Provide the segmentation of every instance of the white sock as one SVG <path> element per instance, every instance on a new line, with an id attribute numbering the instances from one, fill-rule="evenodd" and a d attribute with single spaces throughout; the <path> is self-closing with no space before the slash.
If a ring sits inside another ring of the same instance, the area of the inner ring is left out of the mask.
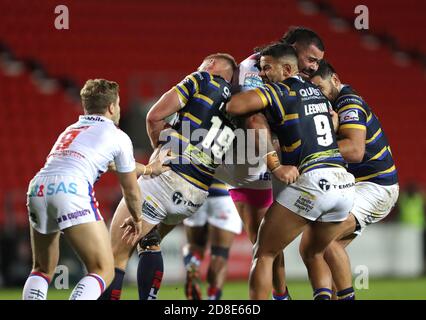
<path id="1" fill-rule="evenodd" d="M 45 275 L 39 272 L 32 272 L 27 279 L 24 286 L 22 298 L 24 300 L 46 300 L 47 296 L 48 287 L 51 280 Z"/>
<path id="2" fill-rule="evenodd" d="M 98 299 L 105 289 L 105 283 L 103 279 L 98 275 L 94 273 L 90 273 L 81 279 L 74 289 L 70 296 L 70 300 L 94 300 Z"/>

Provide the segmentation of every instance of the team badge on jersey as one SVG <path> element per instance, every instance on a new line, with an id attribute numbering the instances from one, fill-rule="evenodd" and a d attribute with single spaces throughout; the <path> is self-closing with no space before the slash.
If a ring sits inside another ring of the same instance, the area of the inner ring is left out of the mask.
<path id="1" fill-rule="evenodd" d="M 174 204 L 178 205 L 182 203 L 183 199 L 183 195 L 179 192 L 175 192 L 172 196 L 172 200 Z"/>
<path id="2" fill-rule="evenodd" d="M 325 179 L 321 179 L 319 182 L 319 186 L 323 191 L 327 191 L 330 190 L 331 184 Z"/>

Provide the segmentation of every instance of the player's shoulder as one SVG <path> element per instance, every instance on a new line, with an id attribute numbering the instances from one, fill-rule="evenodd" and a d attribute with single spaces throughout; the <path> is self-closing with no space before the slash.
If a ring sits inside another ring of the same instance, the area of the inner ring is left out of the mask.
<path id="1" fill-rule="evenodd" d="M 366 104 L 365 103 L 362 97 L 358 95 L 354 89 L 348 85 L 344 85 L 335 101 L 334 105 L 336 110 L 339 110 L 350 105 L 354 105 L 360 108 L 367 110 Z"/>
<path id="2" fill-rule="evenodd" d="M 209 82 L 212 77 L 208 72 L 204 71 L 196 71 L 186 76 L 185 78 L 181 83 L 181 85 L 183 85 L 197 88 L 197 90 L 202 87 Z"/>
<path id="3" fill-rule="evenodd" d="M 114 125 L 115 134 L 117 135 L 117 139 L 124 141 L 129 141 L 130 139 L 129 135 L 124 131 L 120 128 L 118 126 Z"/>
<path id="4" fill-rule="evenodd" d="M 275 91 L 279 92 L 283 95 L 289 95 L 296 96 L 296 91 L 294 90 L 303 89 L 309 87 L 314 84 L 309 82 L 305 82 L 301 77 L 297 76 L 293 76 L 286 79 L 280 82 L 273 83 L 269 83 L 267 86 L 271 89 L 273 88 Z"/>
<path id="5" fill-rule="evenodd" d="M 211 74 L 205 71 L 198 71 L 194 72 L 187 76 L 190 78 L 192 78 L 198 81 L 198 82 L 209 81 L 211 78 L 212 77 Z"/>

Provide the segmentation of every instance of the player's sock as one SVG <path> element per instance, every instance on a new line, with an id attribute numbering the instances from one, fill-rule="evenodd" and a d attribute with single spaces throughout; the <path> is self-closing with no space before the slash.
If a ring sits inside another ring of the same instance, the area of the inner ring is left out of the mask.
<path id="1" fill-rule="evenodd" d="M 81 279 L 72 292 L 70 296 L 70 300 L 94 300 L 98 299 L 105 289 L 105 282 L 102 277 L 94 273 L 90 273 Z"/>
<path id="2" fill-rule="evenodd" d="M 208 300 L 220 300 L 220 299 L 222 295 L 222 290 L 219 288 L 210 286 L 207 290 Z"/>
<path id="3" fill-rule="evenodd" d="M 160 288 L 163 275 L 164 266 L 163 261 L 161 250 L 156 251 L 143 251 L 139 256 L 139 262 L 137 272 L 137 277 L 139 296 L 139 300 L 156 300 L 158 292 Z"/>
<path id="4" fill-rule="evenodd" d="M 184 257 L 184 264 L 187 271 L 186 275 L 185 286 L 185 294 L 188 300 L 202 300 L 201 281 L 199 272 L 199 268 L 201 264 L 201 256 L 195 252 L 188 252 Z"/>
<path id="5" fill-rule="evenodd" d="M 291 296 L 290 295 L 287 286 L 284 293 L 280 293 L 274 290 L 273 289 L 272 298 L 274 300 L 291 300 Z"/>
<path id="6" fill-rule="evenodd" d="M 336 293 L 338 301 L 339 300 L 355 300 L 355 292 L 353 288 L 354 287 L 350 287 L 343 290 L 339 291 Z"/>
<path id="7" fill-rule="evenodd" d="M 191 267 L 195 267 L 198 268 L 201 264 L 201 260 L 202 260 L 199 254 L 195 252 L 189 252 L 188 250 L 188 252 L 183 258 L 184 265 L 187 270 L 193 268 Z"/>
<path id="8" fill-rule="evenodd" d="M 43 274 L 39 272 L 32 272 L 27 279 L 24 286 L 23 293 L 23 297 L 22 295 L 23 300 L 46 300 L 47 296 L 48 287 L 50 282 L 50 278 Z"/>
<path id="9" fill-rule="evenodd" d="M 332 290 L 327 288 L 317 288 L 319 289 L 315 289 L 313 295 L 314 300 L 330 300 L 332 296 Z"/>
<path id="10" fill-rule="evenodd" d="M 120 300 L 121 296 L 123 283 L 125 274 L 125 271 L 121 269 L 117 268 L 115 268 L 115 275 L 113 280 L 109 287 L 106 289 L 98 299 L 99 300 Z"/>

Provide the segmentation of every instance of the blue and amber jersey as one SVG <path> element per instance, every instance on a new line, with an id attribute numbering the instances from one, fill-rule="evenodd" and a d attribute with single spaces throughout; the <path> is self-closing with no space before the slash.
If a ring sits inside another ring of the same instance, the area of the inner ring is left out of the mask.
<path id="1" fill-rule="evenodd" d="M 298 167 L 301 174 L 315 169 L 333 167 L 345 168 L 345 163 L 339 151 L 329 112 L 330 104 L 317 87 L 309 81 L 305 81 L 298 76 L 291 77 L 280 83 L 266 84 L 264 88 L 254 89 L 262 100 L 265 110 L 265 114 L 271 128 L 276 134 L 280 143 L 282 155 L 281 162 L 286 165 L 293 165 Z"/>
<path id="2" fill-rule="evenodd" d="M 207 191 L 212 181 L 215 170 L 222 162 L 224 155 L 232 146 L 235 135 L 234 130 L 235 128 L 226 112 L 225 105 L 230 97 L 230 84 L 219 76 L 213 75 L 207 72 L 194 72 L 174 87 L 178 94 L 181 105 L 181 109 L 178 113 L 177 121 L 172 125 L 173 130 L 167 139 L 171 142 L 173 156 L 177 156 L 177 161 L 171 163 L 171 169 L 193 185 Z"/>
<path id="3" fill-rule="evenodd" d="M 361 163 L 349 163 L 348 167 L 348 171 L 354 175 L 357 182 L 362 181 L 367 181 L 383 185 L 391 185 L 397 183 L 397 173 L 388 141 L 376 115 L 371 110 L 364 100 L 358 95 L 354 91 L 350 86 L 343 86 L 336 100 L 333 105 L 334 110 L 339 114 L 339 129 L 352 128 L 358 129 L 366 131 L 366 138 L 365 153 Z"/>
<path id="4" fill-rule="evenodd" d="M 210 197 L 229 196 L 228 187 L 222 182 L 220 180 L 214 179 L 208 190 L 209 194 L 208 196 Z"/>

